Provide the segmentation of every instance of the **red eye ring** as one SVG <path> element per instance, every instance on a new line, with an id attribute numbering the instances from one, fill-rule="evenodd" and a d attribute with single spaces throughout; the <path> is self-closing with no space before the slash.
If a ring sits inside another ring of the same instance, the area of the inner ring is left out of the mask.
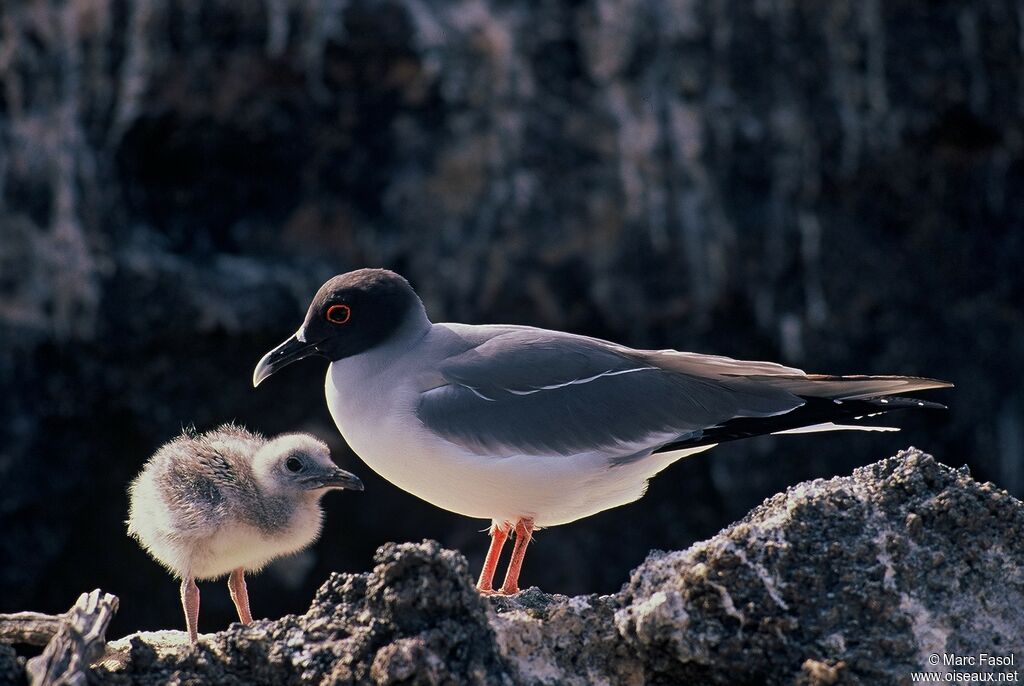
<path id="1" fill-rule="evenodd" d="M 339 325 L 347 323 L 351 316 L 351 309 L 348 305 L 342 304 L 330 305 L 325 314 L 325 318 L 330 322 L 334 324 Z"/>

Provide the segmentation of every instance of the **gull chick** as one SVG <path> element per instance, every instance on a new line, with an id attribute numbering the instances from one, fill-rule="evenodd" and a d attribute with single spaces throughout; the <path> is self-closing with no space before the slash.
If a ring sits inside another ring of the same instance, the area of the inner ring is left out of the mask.
<path id="1" fill-rule="evenodd" d="M 335 422 L 351 448 L 375 471 L 399 487 L 442 508 L 471 517 L 491 520 L 491 544 L 477 588 L 489 594 L 501 550 L 512 529 L 517 537 L 501 593 L 515 593 L 526 547 L 534 528 L 562 524 L 640 499 L 650 478 L 684 456 L 709 449 L 718 443 L 764 434 L 849 429 L 881 430 L 868 424 L 872 416 L 900 409 L 942 406 L 894 395 L 950 386 L 946 381 L 902 376 L 825 376 L 777 364 L 670 350 L 638 350 L 604 340 L 534 327 L 430 322 L 420 299 L 403 277 L 386 270 L 363 269 L 332 278 L 317 292 L 297 333 L 262 358 L 253 373 L 255 385 L 292 362 L 313 355 L 327 357 L 326 400 Z"/>
<path id="2" fill-rule="evenodd" d="M 230 575 L 227 584 L 241 622 L 252 622 L 244 576 L 246 571 L 257 571 L 276 558 L 297 552 L 317 539 L 322 525 L 321 497 L 330 489 L 364 489 L 358 477 L 335 466 L 326 445 L 309 434 L 284 434 L 268 440 L 239 426 L 228 424 L 202 434 L 187 431 L 157 450 L 131 485 L 128 532 L 155 559 L 181 580 L 181 596 L 190 642 L 196 643 L 200 593 L 195 581 Z"/>

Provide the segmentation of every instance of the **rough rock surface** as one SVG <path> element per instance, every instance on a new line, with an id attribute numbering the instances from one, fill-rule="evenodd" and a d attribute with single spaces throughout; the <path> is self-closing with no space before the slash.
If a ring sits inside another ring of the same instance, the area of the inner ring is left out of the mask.
<path id="1" fill-rule="evenodd" d="M 431 541 L 420 544 L 387 544 L 378 550 L 375 569 L 367 575 L 333 574 L 319 590 L 309 611 L 301 616 L 288 616 L 276 621 L 261 620 L 250 626 L 235 625 L 227 631 L 202 637 L 197 650 L 186 645 L 169 651 L 165 643 L 154 648 L 143 634 L 113 644 L 105 665 L 97 671 L 101 679 L 113 683 L 166 683 L 174 678 L 186 683 L 251 684 L 294 684 L 324 681 L 390 684 L 405 683 L 512 683 L 511 671 L 498 650 L 483 601 L 468 581 L 469 573 L 464 557 Z M 171 644 L 180 645 L 180 636 L 172 635 Z"/>
<path id="2" fill-rule="evenodd" d="M 709 683 L 755 683 L 765 678 L 787 684 L 802 674 L 835 673 L 839 683 L 896 683 L 907 680 L 911 671 L 926 669 L 929 654 L 976 655 L 981 652 L 1024 654 L 1024 506 L 992 483 L 976 483 L 965 468 L 955 470 L 935 462 L 931 456 L 912 450 L 855 471 L 852 476 L 803 483 L 771 498 L 738 523 L 685 551 L 651 556 L 634 574 L 620 595 L 624 608 L 616 614 L 616 625 L 627 642 L 638 647 L 648 669 L 669 679 Z"/>
<path id="3" fill-rule="evenodd" d="M 512 598 L 484 598 L 476 595 L 463 557 L 432 542 L 382 546 L 375 567 L 369 574 L 335 574 L 322 586 L 308 612 L 202 637 L 198 648 L 153 645 L 152 637 L 136 636 L 116 642 L 95 675 L 105 683 L 155 683 L 595 684 L 908 684 L 911 672 L 925 669 L 931 653 L 1024 655 L 1024 505 L 1000 489 L 973 481 L 966 470 L 944 467 L 927 454 L 911 449 L 843 477 L 803 483 L 777 495 L 711 539 L 680 552 L 651 554 L 617 595 L 568 597 L 528 590 Z"/>

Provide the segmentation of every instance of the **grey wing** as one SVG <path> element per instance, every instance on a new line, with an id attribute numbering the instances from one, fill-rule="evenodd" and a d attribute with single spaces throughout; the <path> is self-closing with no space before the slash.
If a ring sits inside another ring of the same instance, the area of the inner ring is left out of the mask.
<path id="1" fill-rule="evenodd" d="M 655 448 L 740 416 L 761 417 L 784 413 L 803 404 L 803 400 L 785 390 L 725 376 L 691 374 L 663 369 L 643 354 L 599 340 L 550 331 L 523 328 L 503 330 L 472 349 L 447 360 L 439 370 L 445 383 L 422 393 L 417 416 L 429 430 L 475 453 L 491 455 L 565 455 L 596 451 L 620 455 Z"/>
<path id="2" fill-rule="evenodd" d="M 166 489 L 167 497 L 173 502 L 172 511 L 175 515 L 175 531 L 184 537 L 207 535 L 221 525 L 228 511 L 228 501 L 221 485 L 206 474 L 179 474 L 171 487 Z"/>
<path id="3" fill-rule="evenodd" d="M 230 515 L 236 497 L 232 497 L 232 491 L 237 489 L 234 469 L 230 462 L 211 446 L 205 444 L 193 445 L 182 454 L 180 443 L 176 442 L 163 448 L 159 457 L 162 464 L 155 477 L 172 518 L 176 535 L 185 538 L 206 536 L 216 530 Z"/>

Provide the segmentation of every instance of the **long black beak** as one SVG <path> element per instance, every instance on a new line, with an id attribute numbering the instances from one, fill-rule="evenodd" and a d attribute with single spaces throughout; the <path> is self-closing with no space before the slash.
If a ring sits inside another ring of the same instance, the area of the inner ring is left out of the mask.
<path id="1" fill-rule="evenodd" d="M 282 368 L 296 361 L 317 353 L 316 346 L 319 342 L 302 342 L 294 335 L 263 356 L 256 366 L 253 375 L 253 386 L 257 387 L 261 382 Z"/>
<path id="2" fill-rule="evenodd" d="M 365 489 L 360 479 L 353 474 L 336 467 L 333 471 L 309 476 L 302 479 L 302 483 L 308 488 L 312 490 L 322 488 L 331 488 L 360 491 Z"/>

